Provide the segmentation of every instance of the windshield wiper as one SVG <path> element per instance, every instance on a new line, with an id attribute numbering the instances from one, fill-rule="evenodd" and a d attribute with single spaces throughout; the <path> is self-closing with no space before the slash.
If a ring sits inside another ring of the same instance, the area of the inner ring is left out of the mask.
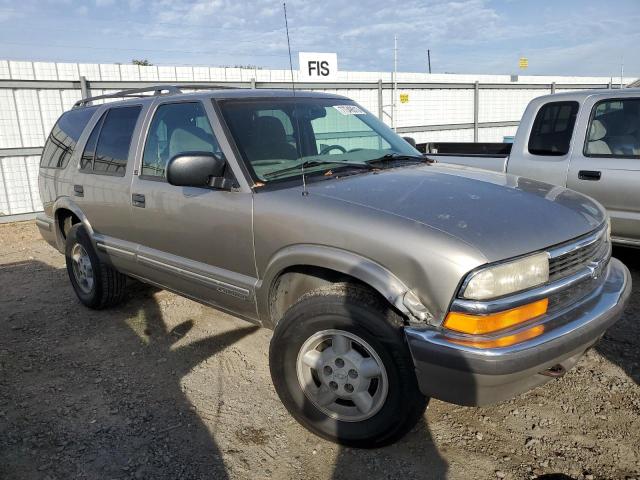
<path id="1" fill-rule="evenodd" d="M 342 166 L 348 166 L 362 169 L 371 170 L 374 168 L 367 163 L 352 162 L 329 160 L 308 160 L 294 166 L 267 173 L 263 175 L 264 179 L 278 176 L 282 174 L 297 170 L 301 170 L 304 168 L 308 168 L 320 165 L 327 164 Z"/>
<path id="2" fill-rule="evenodd" d="M 370 160 L 365 163 L 369 164 L 387 162 L 409 160 L 415 160 L 421 162 L 429 163 L 432 161 L 425 156 L 421 155 L 402 154 L 396 153 L 389 153 L 380 157 Z"/>

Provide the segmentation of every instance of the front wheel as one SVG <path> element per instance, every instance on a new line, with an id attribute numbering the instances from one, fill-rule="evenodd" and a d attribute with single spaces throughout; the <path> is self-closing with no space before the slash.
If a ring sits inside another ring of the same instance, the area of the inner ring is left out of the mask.
<path id="1" fill-rule="evenodd" d="M 340 284 L 317 290 L 306 295 L 287 311 L 277 326 L 270 347 L 270 369 L 274 385 L 285 407 L 304 427 L 325 438 L 343 444 L 358 447 L 377 447 L 392 443 L 412 428 L 424 412 L 427 400 L 418 390 L 413 363 L 404 339 L 401 317 L 374 293 L 362 287 Z"/>

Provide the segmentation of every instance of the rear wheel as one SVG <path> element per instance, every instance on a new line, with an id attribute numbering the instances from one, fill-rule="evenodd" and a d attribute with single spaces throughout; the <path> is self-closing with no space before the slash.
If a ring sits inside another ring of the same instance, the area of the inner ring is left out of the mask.
<path id="1" fill-rule="evenodd" d="M 336 442 L 357 447 L 377 447 L 392 443 L 412 428 L 424 412 L 427 400 L 418 390 L 413 364 L 402 330 L 402 318 L 374 293 L 363 287 L 340 284 L 319 289 L 306 295 L 288 310 L 277 326 L 270 346 L 270 368 L 274 385 L 284 405 L 301 424 L 316 434 Z"/>
<path id="2" fill-rule="evenodd" d="M 65 252 L 67 271 L 74 290 L 80 301 L 86 306 L 93 309 L 102 309 L 120 303 L 124 297 L 126 281 L 126 276 L 100 260 L 94 249 L 88 234 L 82 224 L 75 224 L 67 231 Z"/>

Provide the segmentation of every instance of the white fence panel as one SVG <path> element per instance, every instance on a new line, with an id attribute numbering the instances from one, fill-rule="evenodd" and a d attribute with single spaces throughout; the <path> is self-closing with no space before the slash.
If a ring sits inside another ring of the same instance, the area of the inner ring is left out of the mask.
<path id="1" fill-rule="evenodd" d="M 215 83 L 233 82 L 237 85 L 261 87 L 260 81 L 279 88 L 290 88 L 291 72 L 285 69 L 250 69 L 196 66 L 149 66 L 105 64 L 37 62 L 0 60 L 0 215 L 17 215 L 41 210 L 37 181 L 39 156 L 33 154 L 43 145 L 57 118 L 81 98 L 81 77 L 85 78 L 92 96 L 115 92 L 114 82 L 130 89 L 142 82 L 178 83 L 182 82 Z M 521 76 L 516 83 L 507 75 L 455 75 L 449 74 L 397 73 L 396 122 L 391 119 L 394 92 L 392 88 L 393 74 L 389 72 L 354 72 L 340 71 L 334 84 L 311 85 L 311 89 L 344 95 L 358 102 L 389 125 L 394 124 L 400 134 L 414 137 L 418 143 L 450 141 L 469 142 L 474 140 L 474 108 L 476 97 L 474 82 L 480 82 L 477 94 L 477 140 L 483 142 L 502 142 L 505 136 L 513 136 L 517 128 L 513 123 L 518 122 L 529 100 L 550 93 L 552 81 L 556 84 L 556 92 L 576 90 L 581 86 L 607 85 L 609 78 L 593 77 L 545 77 Z M 310 89 L 310 84 L 298 83 L 298 71 L 293 71 L 297 89 Z M 76 82 L 61 85 L 51 82 Z M 633 79 L 623 79 L 627 84 Z"/>

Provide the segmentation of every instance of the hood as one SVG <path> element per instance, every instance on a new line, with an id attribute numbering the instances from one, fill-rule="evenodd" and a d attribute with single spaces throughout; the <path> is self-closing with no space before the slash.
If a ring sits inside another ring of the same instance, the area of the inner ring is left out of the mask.
<path id="1" fill-rule="evenodd" d="M 591 199 L 574 191 L 521 177 L 450 165 L 421 165 L 421 166 L 391 169 L 375 174 L 358 175 L 335 180 L 328 180 L 309 185 L 310 194 L 319 195 L 398 216 L 444 232 L 461 240 L 482 252 L 490 262 L 506 259 L 549 247 L 591 232 L 605 221 L 606 215 L 602 207 Z"/>

